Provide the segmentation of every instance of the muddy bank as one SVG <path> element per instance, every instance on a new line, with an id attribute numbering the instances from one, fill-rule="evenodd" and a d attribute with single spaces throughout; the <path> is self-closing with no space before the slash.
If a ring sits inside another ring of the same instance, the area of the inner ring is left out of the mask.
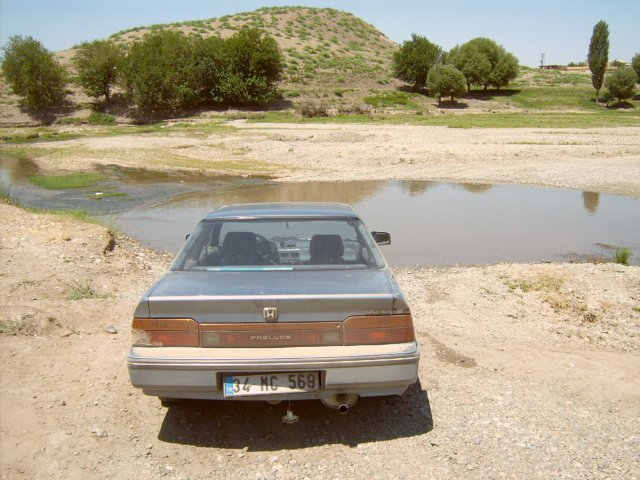
<path id="1" fill-rule="evenodd" d="M 362 399 L 347 416 L 340 416 L 311 402 L 302 402 L 293 409 L 302 419 L 295 427 L 280 424 L 285 406 L 192 402 L 170 409 L 130 388 L 125 363 L 130 341 L 129 322 L 139 295 L 167 268 L 170 260 L 100 226 L 0 205 L 0 374 L 4 382 L 0 395 L 0 474 L 4 478 L 130 478 L 132 474 L 149 478 L 337 478 L 345 474 L 358 479 L 429 476 L 440 478 L 552 477 L 630 478 L 640 475 L 638 456 L 640 419 L 640 268 L 606 264 L 513 264 L 463 268 L 405 268 L 395 272 L 410 301 L 423 354 L 419 375 L 421 383 L 401 398 Z"/>

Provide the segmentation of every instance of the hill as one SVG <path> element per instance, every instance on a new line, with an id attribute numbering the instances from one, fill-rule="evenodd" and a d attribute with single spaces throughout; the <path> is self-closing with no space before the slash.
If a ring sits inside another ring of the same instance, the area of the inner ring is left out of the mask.
<path id="1" fill-rule="evenodd" d="M 272 7 L 215 18 L 168 24 L 159 24 L 148 27 L 138 27 L 115 33 L 110 38 L 125 45 L 152 31 L 166 29 L 181 31 L 188 35 L 200 35 L 204 37 L 215 35 L 227 38 L 244 27 L 253 27 L 263 30 L 275 38 L 281 49 L 286 61 L 285 78 L 283 84 L 285 90 L 312 90 L 319 87 L 323 89 L 329 87 L 368 88 L 393 83 L 390 72 L 392 54 L 399 46 L 374 27 L 350 13 L 328 8 L 284 7 Z"/>
<path id="2" fill-rule="evenodd" d="M 499 92 L 475 90 L 461 98 L 459 103 L 445 110 L 438 108 L 435 99 L 404 89 L 401 81 L 392 78 L 392 56 L 399 46 L 374 27 L 350 13 L 328 8 L 286 7 L 273 7 L 216 18 L 137 27 L 115 33 L 109 37 L 116 42 L 127 45 L 151 32 L 164 29 L 180 31 L 188 35 L 229 37 L 244 27 L 255 27 L 267 32 L 278 42 L 285 60 L 285 75 L 279 87 L 284 100 L 278 107 L 292 107 L 301 112 L 307 107 L 320 107 L 346 113 L 373 111 L 386 114 L 423 114 L 447 112 L 451 114 L 508 112 L 518 113 L 531 110 L 600 111 L 601 107 L 592 102 L 593 93 L 588 72 L 567 72 L 522 68 L 519 77 L 508 88 Z M 4 125 L 34 125 L 36 121 L 18 110 L 19 97 L 9 94 L 4 83 L 0 81 L 0 91 L 4 99 L 0 102 L 0 123 Z M 72 109 L 65 115 L 84 118 L 90 116 L 93 100 L 85 95 L 78 86 L 70 85 Z M 73 70 L 71 60 L 76 52 L 74 48 L 56 54 L 63 64 Z M 630 105 L 637 107 L 639 101 L 633 100 Z M 126 111 L 114 112 L 119 115 L 126 115 Z"/>

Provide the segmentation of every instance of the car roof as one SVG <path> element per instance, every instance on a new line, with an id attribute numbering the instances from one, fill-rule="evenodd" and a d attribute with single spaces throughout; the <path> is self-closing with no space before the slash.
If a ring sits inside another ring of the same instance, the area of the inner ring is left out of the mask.
<path id="1" fill-rule="evenodd" d="M 295 203 L 262 203 L 229 205 L 220 207 L 208 214 L 204 220 L 231 219 L 276 218 L 290 217 L 301 218 L 319 217 L 344 218 L 359 218 L 349 205 L 336 203 L 306 202 L 299 202 Z"/>

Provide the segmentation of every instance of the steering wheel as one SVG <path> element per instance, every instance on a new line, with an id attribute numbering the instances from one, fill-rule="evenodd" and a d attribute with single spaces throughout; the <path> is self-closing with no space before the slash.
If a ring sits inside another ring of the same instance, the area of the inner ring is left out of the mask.
<path id="1" fill-rule="evenodd" d="M 269 240 L 265 237 L 259 234 L 254 233 L 255 236 L 258 243 L 257 248 L 257 256 L 260 264 L 271 265 L 280 265 L 280 258 L 277 247 L 273 242 Z"/>

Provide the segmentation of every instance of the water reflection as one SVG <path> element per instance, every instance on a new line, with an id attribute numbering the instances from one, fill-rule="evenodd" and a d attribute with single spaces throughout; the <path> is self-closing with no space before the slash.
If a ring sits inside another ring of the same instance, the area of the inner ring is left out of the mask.
<path id="1" fill-rule="evenodd" d="M 20 159 L 6 155 L 0 154 L 0 181 L 9 184 L 18 181 L 23 181 L 29 177 L 37 174 L 39 170 L 36 164 L 31 160 L 24 158 L 20 158 Z"/>
<path id="2" fill-rule="evenodd" d="M 373 181 L 371 182 L 344 182 L 270 183 L 261 185 L 249 186 L 222 192 L 210 192 L 200 195 L 197 200 L 188 195 L 184 197 L 186 202 L 193 205 L 198 204 L 209 208 L 213 205 L 220 205 L 234 203 L 285 202 L 302 202 L 325 201 L 352 204 L 358 204 L 370 196 L 375 195 L 387 182 Z"/>
<path id="3" fill-rule="evenodd" d="M 122 230 L 155 249 L 177 252 L 184 238 L 207 213 L 219 206 L 232 203 L 324 201 L 352 204 L 371 230 L 390 231 L 393 243 L 382 250 L 392 265 L 438 265 L 566 260 L 573 254 L 577 257 L 602 254 L 601 245 L 629 248 L 633 252 L 632 263 L 640 262 L 640 200 L 590 192 L 508 185 L 466 184 L 446 184 L 424 181 L 378 181 L 289 183 L 271 182 L 261 178 L 211 177 L 197 175 L 168 175 L 139 170 L 125 170 L 111 165 L 103 169 L 109 179 L 83 189 L 51 191 L 38 188 L 25 180 L 39 171 L 33 162 L 0 155 L 0 181 L 11 184 L 11 192 L 22 205 L 39 208 L 84 209 L 112 221 Z M 124 194 L 96 200 L 95 189 Z"/>
<path id="4" fill-rule="evenodd" d="M 437 182 L 421 181 L 416 181 L 408 180 L 399 182 L 400 187 L 404 191 L 408 193 L 411 197 L 418 196 L 424 193 L 429 189 L 437 185 Z"/>
<path id="5" fill-rule="evenodd" d="M 362 217 L 370 230 L 390 231 L 393 244 L 382 249 L 391 265 L 438 265 L 542 261 L 548 260 L 565 261 L 573 254 L 577 256 L 603 253 L 597 243 L 629 247 L 634 253 L 634 263 L 640 258 L 640 201 L 620 196 L 598 195 L 598 215 L 592 215 L 580 201 L 580 191 L 507 185 L 462 185 L 415 181 L 389 182 L 361 182 L 275 183 L 234 186 L 222 190 L 177 196 L 144 208 L 131 210 L 117 217 L 116 222 L 122 229 L 160 250 L 177 251 L 184 238 L 207 213 L 223 204 L 264 202 L 319 201 L 350 203 Z"/>
<path id="6" fill-rule="evenodd" d="M 489 192 L 493 187 L 493 185 L 489 184 L 466 183 L 462 183 L 464 184 L 461 184 L 462 188 L 463 188 L 469 192 L 479 194 Z"/>
<path id="7" fill-rule="evenodd" d="M 584 209 L 590 214 L 593 215 L 597 212 L 600 200 L 600 194 L 596 192 L 588 192 L 586 191 L 582 193 Z"/>

